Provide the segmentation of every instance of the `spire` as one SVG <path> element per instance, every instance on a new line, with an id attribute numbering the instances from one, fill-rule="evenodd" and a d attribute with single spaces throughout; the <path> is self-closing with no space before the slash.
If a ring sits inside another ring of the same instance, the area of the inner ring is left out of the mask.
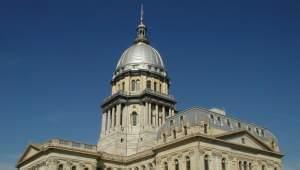
<path id="1" fill-rule="evenodd" d="M 141 4 L 140 18 L 140 22 L 136 30 L 137 32 L 137 37 L 134 42 L 134 43 L 143 42 L 149 44 L 149 40 L 147 38 L 147 29 L 145 25 L 144 24 L 144 13 L 143 4 Z"/>
<path id="2" fill-rule="evenodd" d="M 140 16 L 140 24 L 143 24 L 144 15 L 143 4 L 141 4 L 141 9 L 140 13 L 141 11 Z"/>

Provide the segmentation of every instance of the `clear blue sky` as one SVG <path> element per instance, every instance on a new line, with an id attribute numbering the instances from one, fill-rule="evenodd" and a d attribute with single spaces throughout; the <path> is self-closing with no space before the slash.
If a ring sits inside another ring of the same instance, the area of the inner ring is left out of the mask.
<path id="1" fill-rule="evenodd" d="M 121 54 L 133 41 L 139 13 L 139 2 L 135 0 L 112 0 L 108 1 L 94 0 L 85 1 L 77 0 L 50 0 L 46 1 L 34 0 L 10 0 L 0 2 L 0 134 L 0 170 L 8 169 L 14 165 L 16 160 L 30 142 L 41 142 L 57 137 L 95 144 L 98 140 L 100 124 L 100 104 L 103 98 L 109 95 L 112 73 Z M 179 110 L 194 106 L 225 108 L 229 114 L 240 119 L 259 124 L 269 129 L 278 136 L 281 148 L 285 155 L 285 165 L 287 170 L 300 170 L 299 146 L 300 104 L 300 21 L 300 1 L 257 0 L 245 1 L 224 0 L 200 1 L 149 0 L 144 2 L 146 23 L 149 28 L 152 45 L 158 49 L 164 58 L 172 81 L 172 92 L 179 102 L 177 106 Z"/>

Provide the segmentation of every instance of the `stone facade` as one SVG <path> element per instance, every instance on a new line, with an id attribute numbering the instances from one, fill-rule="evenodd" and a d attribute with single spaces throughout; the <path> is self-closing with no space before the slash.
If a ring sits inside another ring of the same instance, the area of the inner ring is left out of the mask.
<path id="1" fill-rule="evenodd" d="M 111 82 L 111 95 L 105 98 L 101 106 L 102 110 L 101 129 L 98 144 L 92 145 L 58 139 L 53 139 L 44 143 L 29 145 L 17 163 L 16 167 L 21 170 L 282 170 L 282 156 L 280 152 L 277 138 L 269 130 L 252 123 L 248 123 L 229 116 L 222 109 L 208 109 L 196 107 L 182 111 L 177 111 L 175 98 L 170 94 L 170 81 L 162 59 L 157 50 L 150 46 L 147 37 L 147 30 L 142 19 L 137 29 L 137 36 L 133 45 L 122 54 Z"/>

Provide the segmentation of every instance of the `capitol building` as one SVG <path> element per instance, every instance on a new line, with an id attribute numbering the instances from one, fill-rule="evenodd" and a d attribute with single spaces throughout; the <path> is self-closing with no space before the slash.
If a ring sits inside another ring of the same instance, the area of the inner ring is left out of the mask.
<path id="1" fill-rule="evenodd" d="M 282 170 L 282 157 L 276 136 L 269 130 L 261 126 L 228 115 L 224 110 L 216 108 L 209 109 L 200 107 L 194 107 L 181 111 L 177 111 L 175 98 L 170 93 L 170 79 L 163 58 L 157 50 L 151 46 L 147 34 L 147 28 L 141 15 L 137 30 L 137 35 L 132 45 L 122 53 L 113 74 L 111 82 L 111 94 L 101 102 L 101 128 L 97 144 L 88 144 L 60 139 L 52 139 L 43 143 L 33 143 L 28 146 L 18 161 L 16 167 L 20 170 Z"/>

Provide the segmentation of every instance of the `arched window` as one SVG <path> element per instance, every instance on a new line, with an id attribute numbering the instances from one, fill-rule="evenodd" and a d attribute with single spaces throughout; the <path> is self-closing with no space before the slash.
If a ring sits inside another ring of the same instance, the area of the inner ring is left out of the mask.
<path id="1" fill-rule="evenodd" d="M 138 113 L 134 112 L 132 114 L 132 125 L 135 126 L 137 125 L 137 114 Z"/>
<path id="2" fill-rule="evenodd" d="M 168 170 L 168 163 L 166 162 L 164 162 L 164 170 Z"/>
<path id="3" fill-rule="evenodd" d="M 238 128 L 241 128 L 241 123 L 239 121 L 237 124 Z"/>
<path id="4" fill-rule="evenodd" d="M 90 169 L 86 167 L 85 169 L 84 167 L 84 170 L 88 170 Z"/>
<path id="5" fill-rule="evenodd" d="M 252 165 L 253 164 L 249 163 L 249 170 L 252 170 Z"/>
<path id="6" fill-rule="evenodd" d="M 71 170 L 76 170 L 76 166 L 72 166 Z"/>
<path id="7" fill-rule="evenodd" d="M 265 170 L 265 165 L 262 165 L 262 170 Z"/>
<path id="8" fill-rule="evenodd" d="M 149 165 L 149 170 L 153 170 L 153 166 L 151 162 Z"/>
<path id="9" fill-rule="evenodd" d="M 154 91 L 157 91 L 157 84 L 158 83 L 154 82 Z"/>
<path id="10" fill-rule="evenodd" d="M 183 116 L 180 116 L 180 122 L 182 125 L 183 121 Z"/>
<path id="11" fill-rule="evenodd" d="M 227 119 L 227 123 L 228 127 L 231 127 L 231 124 L 229 119 Z"/>
<path id="12" fill-rule="evenodd" d="M 122 85 L 122 91 L 126 90 L 125 89 L 125 82 L 123 82 Z"/>
<path id="13" fill-rule="evenodd" d="M 190 157 L 188 155 L 186 158 L 186 170 L 191 170 L 191 166 Z"/>
<path id="14" fill-rule="evenodd" d="M 162 84 L 160 84 L 159 87 L 159 92 L 162 93 Z"/>
<path id="15" fill-rule="evenodd" d="M 247 170 L 247 163 L 248 162 L 244 161 L 244 169 L 242 170 Z"/>
<path id="16" fill-rule="evenodd" d="M 222 169 L 222 170 L 226 170 L 226 159 L 224 158 L 223 157 L 221 165 Z"/>
<path id="17" fill-rule="evenodd" d="M 176 130 L 173 130 L 173 138 L 176 139 Z"/>
<path id="18" fill-rule="evenodd" d="M 218 123 L 220 125 L 222 125 L 221 118 L 219 117 L 217 117 Z"/>
<path id="19" fill-rule="evenodd" d="M 239 161 L 239 170 L 242 170 L 242 163 L 243 162 Z"/>
<path id="20" fill-rule="evenodd" d="M 149 89 L 151 89 L 151 81 L 149 80 L 147 80 L 146 84 L 146 88 Z"/>
<path id="21" fill-rule="evenodd" d="M 166 140 L 166 134 L 163 134 L 163 141 L 165 144 Z"/>
<path id="22" fill-rule="evenodd" d="M 142 170 L 146 170 L 146 166 L 144 165 L 142 165 Z"/>
<path id="23" fill-rule="evenodd" d="M 170 120 L 170 126 L 173 126 L 174 124 L 173 120 Z"/>
<path id="24" fill-rule="evenodd" d="M 136 91 L 139 91 L 140 89 L 140 80 L 136 80 Z"/>
<path id="25" fill-rule="evenodd" d="M 135 91 L 136 89 L 136 82 L 137 81 L 133 80 L 131 82 L 131 91 Z"/>
<path id="26" fill-rule="evenodd" d="M 135 167 L 134 170 L 139 170 L 139 168 L 137 167 Z"/>
<path id="27" fill-rule="evenodd" d="M 207 134 L 207 126 L 209 125 L 205 124 L 204 125 L 204 133 Z"/>
<path id="28" fill-rule="evenodd" d="M 205 170 L 209 170 L 209 157 L 210 156 L 206 155 L 204 157 L 204 168 Z"/>
<path id="29" fill-rule="evenodd" d="M 186 126 L 182 127 L 184 128 L 184 135 L 187 135 L 188 134 L 187 127 Z"/>
<path id="30" fill-rule="evenodd" d="M 175 170 L 179 170 L 179 163 L 177 159 L 176 158 L 174 162 L 175 164 Z"/>
<path id="31" fill-rule="evenodd" d="M 58 167 L 58 170 L 63 170 L 63 165 L 61 163 Z"/>

